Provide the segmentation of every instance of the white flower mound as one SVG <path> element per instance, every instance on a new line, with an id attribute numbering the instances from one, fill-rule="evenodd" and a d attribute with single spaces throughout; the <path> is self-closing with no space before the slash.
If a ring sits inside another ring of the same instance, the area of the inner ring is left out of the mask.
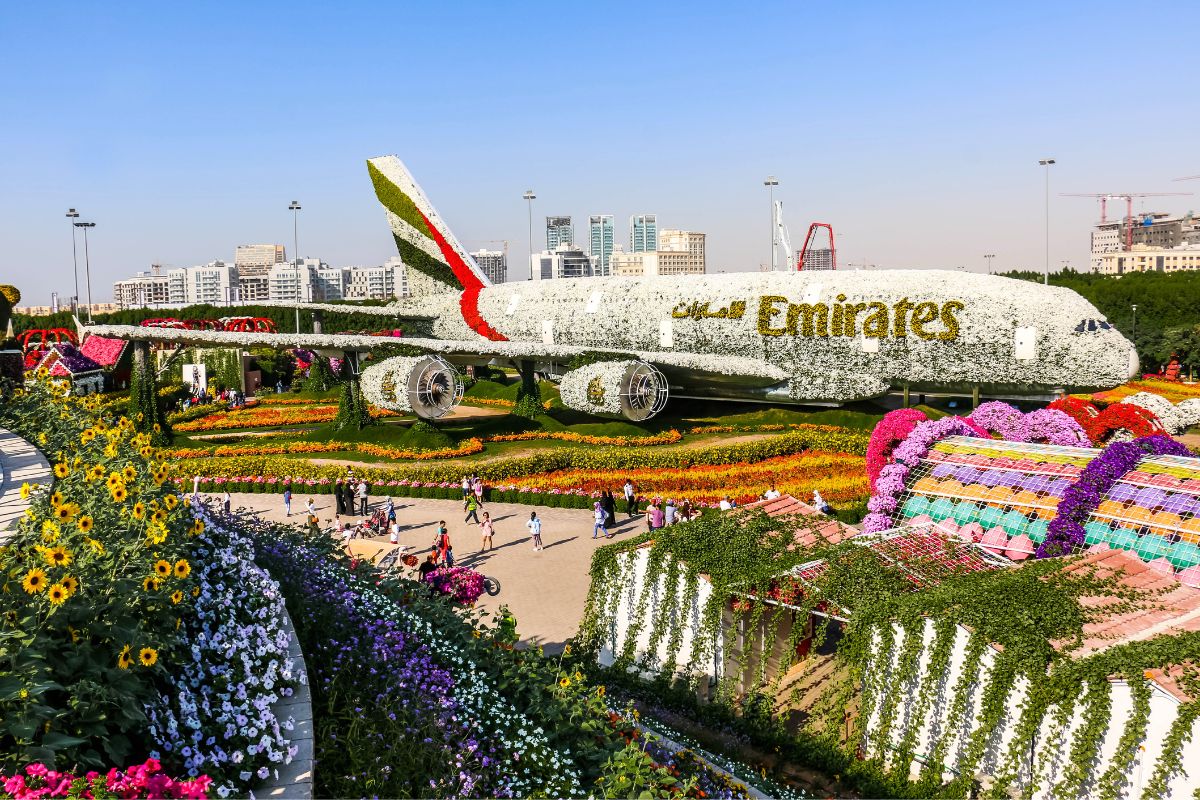
<path id="1" fill-rule="evenodd" d="M 579 411 L 594 413 L 622 414 L 621 393 L 627 370 L 638 362 L 631 360 L 595 362 L 568 372 L 564 375 L 559 387 L 561 400 L 567 407 Z"/>
<path id="2" fill-rule="evenodd" d="M 1168 433 L 1173 435 L 1181 433 L 1186 427 L 1178 410 L 1170 401 L 1159 395 L 1148 392 L 1139 392 L 1124 399 L 1121 403 L 1140 407 L 1149 411 L 1155 415 Z"/>
<path id="3" fill-rule="evenodd" d="M 360 384 L 363 395 L 368 402 L 380 408 L 400 412 L 409 412 L 413 411 L 407 392 L 407 384 L 409 373 L 424 357 L 412 357 L 400 356 L 384 360 L 363 370 L 360 379 Z"/>
<path id="4" fill-rule="evenodd" d="M 290 763 L 298 749 L 289 739 L 295 720 L 277 718 L 272 707 L 280 698 L 289 696 L 304 678 L 288 655 L 290 633 L 283 628 L 284 602 L 278 583 L 254 563 L 253 547 L 242 533 L 226 529 L 197 509 L 206 526 L 196 558 L 200 592 L 185 631 L 186 652 L 170 679 L 172 688 L 146 709 L 150 735 L 160 748 L 181 758 L 189 775 L 209 774 L 219 796 L 244 795 L 250 785 L 275 773 L 279 765 Z"/>
<path id="5" fill-rule="evenodd" d="M 1179 416 L 1181 425 L 1183 425 L 1185 429 L 1196 425 L 1200 425 L 1200 398 L 1195 398 L 1182 401 L 1175 406 L 1177 412 Z"/>

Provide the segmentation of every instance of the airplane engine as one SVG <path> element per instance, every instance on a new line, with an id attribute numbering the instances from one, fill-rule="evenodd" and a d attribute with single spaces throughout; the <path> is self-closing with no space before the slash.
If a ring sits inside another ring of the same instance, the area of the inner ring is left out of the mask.
<path id="1" fill-rule="evenodd" d="M 461 401 L 465 387 L 458 371 L 441 356 L 427 355 L 415 357 L 393 357 L 364 369 L 360 377 L 363 394 L 369 402 L 381 408 L 399 412 L 411 412 L 423 419 L 432 420 L 440 418 L 451 412 Z"/>
<path id="2" fill-rule="evenodd" d="M 565 373 L 559 386 L 561 400 L 567 407 L 587 413 L 623 418 L 637 422 L 648 420 L 660 412 L 666 405 L 669 395 L 669 388 L 665 376 L 652 364 L 639 360 L 601 361 Z"/>

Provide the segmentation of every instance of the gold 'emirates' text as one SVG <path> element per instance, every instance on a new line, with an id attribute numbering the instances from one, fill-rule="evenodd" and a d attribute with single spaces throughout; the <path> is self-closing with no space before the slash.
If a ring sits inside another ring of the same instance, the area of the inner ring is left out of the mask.
<path id="1" fill-rule="evenodd" d="M 757 317 L 757 333 L 767 336 L 836 337 L 854 338 L 861 332 L 864 337 L 881 339 L 889 337 L 906 338 L 910 333 L 924 340 L 955 341 L 959 333 L 959 323 L 956 315 L 966 307 L 963 302 L 953 300 L 942 303 L 924 302 L 913 303 L 905 297 L 890 306 L 882 302 L 846 303 L 846 295 L 838 294 L 834 303 L 790 303 L 786 297 L 770 295 L 760 296 Z"/>

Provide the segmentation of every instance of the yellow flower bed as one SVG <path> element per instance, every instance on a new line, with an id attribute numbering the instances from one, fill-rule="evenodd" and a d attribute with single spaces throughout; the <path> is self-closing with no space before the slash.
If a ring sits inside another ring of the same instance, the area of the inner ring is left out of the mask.
<path id="1" fill-rule="evenodd" d="M 1187 384 L 1151 379 L 1130 381 L 1120 386 L 1110 390 L 1077 396 L 1097 403 L 1108 404 L 1116 403 L 1139 392 L 1149 392 L 1163 397 L 1173 403 L 1177 403 L 1189 399 L 1200 398 L 1200 384 Z"/>

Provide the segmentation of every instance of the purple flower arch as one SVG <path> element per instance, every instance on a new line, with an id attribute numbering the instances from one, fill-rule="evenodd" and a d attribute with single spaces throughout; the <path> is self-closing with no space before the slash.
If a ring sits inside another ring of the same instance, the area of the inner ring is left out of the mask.
<path id="1" fill-rule="evenodd" d="M 1084 525 L 1111 488 L 1146 457 L 1165 455 L 1190 456 L 1190 451 L 1183 445 L 1164 435 L 1154 435 L 1127 442 L 1116 442 L 1109 445 L 1087 465 L 1076 481 L 1064 493 L 1057 507 L 1054 519 L 1049 524 L 1047 537 L 1036 550 L 1036 557 L 1043 558 L 1064 555 L 1081 549 L 1085 539 Z"/>

